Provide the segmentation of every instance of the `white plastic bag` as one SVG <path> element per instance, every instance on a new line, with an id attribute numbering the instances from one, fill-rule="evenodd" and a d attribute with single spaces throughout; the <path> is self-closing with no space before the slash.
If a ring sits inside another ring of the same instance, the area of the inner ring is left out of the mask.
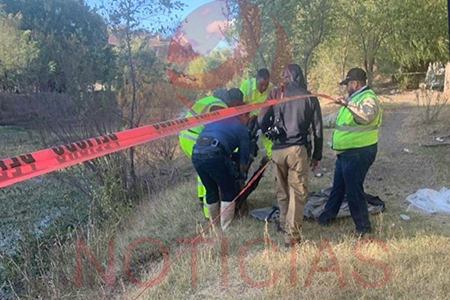
<path id="1" fill-rule="evenodd" d="M 421 211 L 428 213 L 441 213 L 450 214 L 450 189 L 442 188 L 439 192 L 431 189 L 422 189 L 417 191 L 416 193 L 409 196 L 406 199 L 407 202 L 411 203 L 408 208 L 408 210 L 413 210 L 418 209 Z"/>

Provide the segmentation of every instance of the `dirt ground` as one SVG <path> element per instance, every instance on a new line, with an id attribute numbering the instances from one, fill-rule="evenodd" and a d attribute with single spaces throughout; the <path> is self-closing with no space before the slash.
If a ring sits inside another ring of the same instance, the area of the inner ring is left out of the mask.
<path id="1" fill-rule="evenodd" d="M 400 212 L 408 210 L 405 198 L 419 189 L 428 188 L 439 190 L 443 187 L 450 187 L 450 146 L 432 147 L 423 147 L 422 144 L 436 144 L 435 138 L 450 135 L 450 108 L 442 111 L 438 120 L 429 124 L 421 122 L 421 110 L 417 107 L 415 94 L 414 90 L 399 94 L 391 95 L 380 95 L 383 109 L 383 122 L 380 132 L 379 148 L 376 160 L 370 170 L 365 183 L 366 192 L 380 196 L 386 203 L 388 210 L 393 209 Z M 325 168 L 324 177 L 312 180 L 313 185 L 322 185 L 326 182 L 332 182 L 335 158 L 335 153 L 325 145 L 324 158 L 320 165 L 321 169 Z M 328 104 L 323 106 L 324 115 L 337 110 L 333 105 Z M 331 141 L 332 129 L 325 129 L 326 142 Z M 442 216 L 427 216 L 431 219 L 446 219 Z M 450 227 L 450 222 L 442 221 L 442 222 Z M 446 138 L 446 142 L 450 142 L 450 138 Z"/>

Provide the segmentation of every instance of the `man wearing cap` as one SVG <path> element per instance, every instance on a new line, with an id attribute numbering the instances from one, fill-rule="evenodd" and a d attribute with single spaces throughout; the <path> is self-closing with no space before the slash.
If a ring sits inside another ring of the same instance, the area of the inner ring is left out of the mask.
<path id="1" fill-rule="evenodd" d="M 256 78 L 251 78 L 243 81 L 240 86 L 240 89 L 244 96 L 244 101 L 246 104 L 255 103 L 261 103 L 265 101 L 269 92 L 271 88 L 270 77 L 270 72 L 266 69 L 260 69 L 257 74 Z M 256 156 L 257 148 L 256 144 L 257 140 L 256 132 L 258 131 L 258 127 L 257 118 L 259 111 L 259 109 L 250 112 L 249 128 L 252 138 L 254 138 L 255 149 L 251 151 L 252 155 Z M 261 138 L 263 144 L 266 150 L 267 157 L 271 158 L 272 151 L 272 147 L 273 143 L 263 135 Z"/>
<path id="2" fill-rule="evenodd" d="M 242 93 L 240 93 L 238 89 L 232 89 L 228 91 L 224 89 L 217 89 L 213 95 L 197 100 L 184 117 L 189 117 L 195 115 L 212 112 L 220 109 L 227 108 L 229 103 L 238 100 L 242 100 Z M 202 125 L 184 130 L 179 133 L 179 144 L 183 151 L 188 157 L 192 156 L 193 147 L 204 127 L 203 125 Z M 201 180 L 200 177 L 197 177 L 197 186 L 198 198 L 205 218 L 209 219 L 208 211 L 206 207 L 206 189 Z"/>
<path id="3" fill-rule="evenodd" d="M 367 86 L 367 80 L 365 71 L 359 68 L 354 68 L 349 71 L 346 77 L 340 84 L 346 86 L 349 96 L 348 98 L 338 98 L 335 103 L 341 106 L 337 116 L 333 134 L 332 148 L 338 152 L 336 161 L 333 188 L 331 194 L 324 211 L 319 217 L 319 224 L 328 225 L 337 215 L 346 194 L 350 211 L 356 227 L 355 234 L 359 237 L 372 230 L 369 218 L 367 204 L 364 198 L 364 180 L 370 167 L 376 158 L 379 128 L 382 121 L 382 112 L 379 100 L 373 90 Z"/>
<path id="4" fill-rule="evenodd" d="M 193 148 L 192 157 L 193 164 L 202 181 L 206 188 L 206 204 L 211 222 L 218 217 L 220 211 L 222 211 L 220 222 L 222 231 L 226 230 L 229 225 L 234 218 L 235 212 L 235 203 L 231 201 L 238 195 L 239 189 L 237 184 L 237 179 L 246 180 L 246 174 L 250 162 L 249 143 L 250 143 L 248 130 L 245 124 L 248 120 L 248 114 L 244 114 L 237 117 L 233 117 L 206 125 Z M 243 105 L 243 93 L 237 89 L 232 89 L 231 92 L 239 99 L 228 104 L 229 107 Z M 241 174 L 235 169 L 231 160 L 231 155 L 237 148 L 238 150 Z M 222 197 L 220 202 L 219 189 Z"/>

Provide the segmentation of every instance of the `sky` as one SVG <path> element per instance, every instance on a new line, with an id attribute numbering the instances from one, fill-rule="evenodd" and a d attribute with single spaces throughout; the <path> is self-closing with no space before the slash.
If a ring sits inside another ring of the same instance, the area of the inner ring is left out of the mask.
<path id="1" fill-rule="evenodd" d="M 184 3 L 188 6 L 181 12 L 177 11 L 177 14 L 181 16 L 180 20 L 184 18 L 191 12 L 202 5 L 210 2 L 214 0 L 182 0 L 180 1 Z M 96 5 L 100 5 L 101 1 L 102 0 L 85 0 L 85 1 L 89 6 L 93 7 Z"/>
<path id="2" fill-rule="evenodd" d="M 228 24 L 227 19 L 227 14 L 223 11 L 228 11 L 226 5 L 226 1 L 202 0 L 180 0 L 187 5 L 183 11 L 177 11 L 172 14 L 179 16 L 174 23 L 175 24 L 181 23 L 180 34 L 173 37 L 176 38 L 182 43 L 188 43 L 192 46 L 194 51 L 199 54 L 205 55 L 209 53 L 218 46 L 221 48 L 227 47 L 223 34 L 226 29 Z M 102 0 L 85 0 L 89 6 L 94 7 L 100 4 Z"/>

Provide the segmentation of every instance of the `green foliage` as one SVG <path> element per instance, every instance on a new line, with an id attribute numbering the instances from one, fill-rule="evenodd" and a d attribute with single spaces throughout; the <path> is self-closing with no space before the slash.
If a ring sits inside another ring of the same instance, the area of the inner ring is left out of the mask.
<path id="1" fill-rule="evenodd" d="M 27 69 L 27 77 L 21 79 L 21 84 L 25 90 L 47 92 L 45 91 L 74 92 L 86 91 L 88 87 L 98 82 L 105 83 L 113 77 L 109 74 L 113 68 L 112 52 L 108 45 L 108 35 L 106 25 L 102 18 L 82 2 L 74 0 L 0 0 L 0 4 L 7 13 L 13 16 L 20 16 L 20 28 L 33 42 L 39 49 L 39 55 L 32 60 Z"/>
<path id="2" fill-rule="evenodd" d="M 402 2 L 402 7 L 398 11 L 396 18 L 396 28 L 385 44 L 392 56 L 392 60 L 400 65 L 400 68 L 411 71 L 419 71 L 427 67 L 427 63 L 432 62 L 440 61 L 444 62 L 448 60 L 448 40 L 447 11 L 446 0 L 440 0 L 430 1 L 422 0 L 407 0 Z"/>
<path id="3" fill-rule="evenodd" d="M 295 11 L 295 17 L 294 22 L 292 22 L 293 29 L 292 30 L 293 36 L 292 36 L 294 52 L 294 56 L 301 61 L 301 65 L 307 79 L 312 58 L 318 47 L 330 33 L 333 12 L 332 1 L 328 0 L 303 0 L 298 2 Z"/>
<path id="4" fill-rule="evenodd" d="M 421 0 L 406 0 L 401 2 L 393 0 L 344 0 L 334 1 L 320 0 L 298 1 L 280 1 L 254 0 L 253 3 L 258 4 L 261 13 L 262 35 L 261 43 L 252 65 L 257 68 L 262 67 L 269 67 L 275 53 L 276 41 L 273 25 L 272 16 L 278 20 L 286 31 L 293 46 L 294 62 L 300 64 L 314 88 L 320 87 L 330 91 L 337 91 L 335 84 L 337 79 L 343 77 L 351 67 L 362 67 L 367 71 L 370 84 L 376 74 L 389 75 L 402 71 L 417 72 L 426 70 L 428 63 L 434 61 L 446 61 L 448 57 L 447 8 L 444 0 L 431 1 Z M 238 1 L 232 1 L 232 16 L 236 17 L 238 26 L 229 30 L 228 35 L 233 35 L 227 40 L 236 40 L 240 33 L 239 28 L 240 21 Z"/>
<path id="5" fill-rule="evenodd" d="M 201 56 L 192 61 L 188 63 L 187 72 L 189 74 L 203 74 L 212 70 L 218 67 L 228 59 L 231 55 L 231 51 L 226 48 L 219 48 L 221 47 L 215 49 L 211 52 L 205 56 Z M 208 76 L 202 76 L 197 79 L 199 85 L 204 85 L 208 86 L 209 85 L 206 81 Z M 205 91 L 197 94 L 197 98 L 207 95 L 210 91 Z M 240 81 L 237 81 L 233 87 L 240 84 Z"/>
<path id="6" fill-rule="evenodd" d="M 275 60 L 277 41 L 273 17 L 279 22 L 285 31 L 289 38 L 293 53 L 293 62 L 299 64 L 304 71 L 307 80 L 310 72 L 310 68 L 314 66 L 313 59 L 319 47 L 333 31 L 335 25 L 336 3 L 329 0 L 312 0 L 290 1 L 274 0 L 276 1 L 260 0 L 253 2 L 259 6 L 262 28 L 261 41 L 256 55 L 252 64 L 252 69 L 267 68 L 271 69 L 271 63 Z M 232 2 L 232 13 L 238 21 L 238 26 L 231 33 L 235 35 L 239 33 L 239 27 L 241 22 L 237 2 Z M 253 19 L 254 30 L 256 22 Z"/>
<path id="7" fill-rule="evenodd" d="M 318 91 L 334 95 L 342 94 L 342 88 L 339 83 L 345 75 L 350 66 L 355 66 L 360 64 L 359 55 L 355 48 L 348 43 L 340 43 L 341 38 L 336 35 L 335 37 L 330 37 L 322 44 L 318 46 L 311 63 L 312 67 L 309 72 L 309 88 L 314 91 Z"/>
<path id="8" fill-rule="evenodd" d="M 158 31 L 167 31 L 171 29 L 167 23 L 174 20 L 173 17 L 166 17 L 174 11 L 181 10 L 186 6 L 183 2 L 175 0 L 167 0 L 163 1 L 155 0 L 107 0 L 102 3 L 102 9 L 107 12 L 109 23 L 117 31 L 130 32 L 143 28 L 143 21 L 152 21 L 149 29 L 153 32 Z"/>
<path id="9" fill-rule="evenodd" d="M 164 65 L 161 59 L 156 54 L 155 50 L 150 46 L 152 35 L 148 32 L 143 31 L 142 33 L 132 35 L 130 39 L 131 58 L 133 62 L 133 71 L 136 79 L 137 89 L 148 84 L 154 83 L 161 79 L 162 73 L 164 69 Z M 128 89 L 131 85 L 130 71 L 130 60 L 129 53 L 125 45 L 120 45 L 115 48 L 115 55 L 117 58 L 117 76 L 115 79 L 115 85 L 116 89 L 123 94 L 129 93 Z"/>
<path id="10" fill-rule="evenodd" d="M 120 169 L 119 165 L 108 170 L 103 179 L 103 184 L 94 193 L 93 198 L 96 205 L 97 212 L 96 213 L 97 222 L 101 223 L 107 221 L 116 222 L 122 218 L 122 216 L 127 214 L 132 206 L 132 202 L 133 198 L 130 194 L 130 190 L 126 188 L 126 183 Z"/>
<path id="11" fill-rule="evenodd" d="M 31 32 L 28 30 L 22 32 L 19 28 L 22 17 L 20 14 L 16 15 L 7 15 L 0 10 L 0 40 L 2 41 L 0 44 L 0 81 L 1 83 L 0 90 L 8 91 L 13 89 L 16 84 L 26 75 L 27 68 L 30 62 L 34 60 L 38 56 L 39 52 L 36 42 L 30 40 L 30 36 Z"/>

